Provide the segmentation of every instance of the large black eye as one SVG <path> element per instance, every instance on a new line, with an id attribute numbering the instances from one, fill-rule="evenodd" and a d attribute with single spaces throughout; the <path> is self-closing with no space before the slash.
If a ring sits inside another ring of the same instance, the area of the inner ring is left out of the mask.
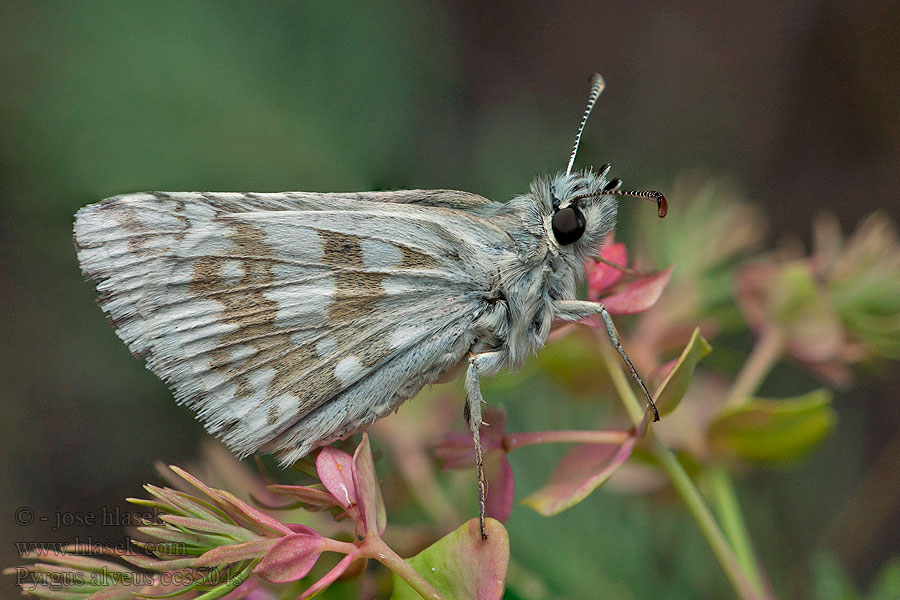
<path id="1" fill-rule="evenodd" d="M 585 230 L 585 220 L 583 215 L 577 207 L 569 206 L 556 212 L 553 217 L 551 223 L 554 236 L 560 245 L 568 245 L 573 243 L 580 239 Z"/>

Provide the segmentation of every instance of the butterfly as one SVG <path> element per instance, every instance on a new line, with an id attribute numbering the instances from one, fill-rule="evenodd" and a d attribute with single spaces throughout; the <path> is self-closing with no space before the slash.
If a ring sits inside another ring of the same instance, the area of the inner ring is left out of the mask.
<path id="1" fill-rule="evenodd" d="M 668 206 L 662 193 L 620 191 L 621 180 L 606 178 L 610 168 L 571 170 L 586 121 L 605 84 L 596 74 L 566 171 L 533 180 L 529 192 L 502 204 L 472 193 L 445 189 L 344 193 L 248 193 L 154 192 L 119 195 L 78 210 L 73 227 L 76 250 L 84 274 L 97 284 L 100 305 L 122 341 L 172 388 L 176 400 L 194 409 L 208 431 L 222 440 L 240 458 L 257 452 L 274 453 L 286 465 L 391 413 L 427 384 L 445 380 L 465 367 L 466 413 L 476 449 L 482 534 L 486 491 L 479 433 L 482 399 L 478 378 L 519 366 L 543 345 L 555 320 L 576 321 L 598 314 L 657 419 L 652 399 L 619 342 L 614 325 L 602 304 L 576 299 L 576 282 L 614 228 L 619 196 L 654 199 L 662 218 Z"/>

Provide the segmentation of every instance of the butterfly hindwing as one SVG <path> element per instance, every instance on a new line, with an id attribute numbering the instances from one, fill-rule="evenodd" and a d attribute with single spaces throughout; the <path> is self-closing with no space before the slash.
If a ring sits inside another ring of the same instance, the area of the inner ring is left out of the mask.
<path id="1" fill-rule="evenodd" d="M 84 208 L 76 217 L 75 236 L 82 268 L 101 293 L 100 304 L 133 352 L 146 358 L 148 367 L 172 387 L 177 399 L 194 408 L 206 426 L 240 456 L 260 450 L 278 452 L 287 463 L 382 416 L 459 362 L 471 344 L 472 324 L 484 306 L 484 291 L 493 285 L 490 253 L 510 243 L 503 232 L 475 214 L 492 203 L 472 194 L 440 190 L 354 194 L 209 194 L 187 193 L 126 195 Z"/>

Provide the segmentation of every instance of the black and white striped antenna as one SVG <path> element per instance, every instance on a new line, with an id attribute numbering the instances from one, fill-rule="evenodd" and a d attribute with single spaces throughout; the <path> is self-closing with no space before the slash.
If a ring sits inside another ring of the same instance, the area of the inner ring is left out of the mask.
<path id="1" fill-rule="evenodd" d="M 579 145 L 582 134 L 587 120 L 599 96 L 605 88 L 605 82 L 599 74 L 594 74 L 588 102 L 577 134 L 575 140 L 572 152 L 567 166 L 566 175 L 570 175 L 572 168 Z"/>

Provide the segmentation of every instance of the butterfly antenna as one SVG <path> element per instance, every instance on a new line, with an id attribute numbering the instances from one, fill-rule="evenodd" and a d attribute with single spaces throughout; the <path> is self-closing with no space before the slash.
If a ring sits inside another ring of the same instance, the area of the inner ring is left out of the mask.
<path id="1" fill-rule="evenodd" d="M 612 190 L 606 193 L 622 197 L 644 198 L 656 202 L 658 209 L 658 216 L 663 219 L 666 215 L 668 210 L 668 204 L 664 195 L 658 191 L 647 190 L 631 191 Z"/>
<path id="2" fill-rule="evenodd" d="M 572 169 L 579 145 L 582 134 L 588 118 L 599 96 L 605 88 L 605 82 L 599 74 L 594 74 L 592 80 L 592 84 L 588 102 L 578 131 L 575 140 L 570 158 L 567 166 L 566 175 L 570 174 Z"/>
<path id="3" fill-rule="evenodd" d="M 663 218 L 667 215 L 668 207 L 667 200 L 662 192 L 650 190 L 624 191 L 617 189 L 621 182 L 619 179 L 614 179 L 607 184 L 602 191 L 589 194 L 585 194 L 574 197 L 570 202 L 574 203 L 584 199 L 612 195 L 622 197 L 644 198 L 656 202 L 658 210 L 658 217 Z"/>

